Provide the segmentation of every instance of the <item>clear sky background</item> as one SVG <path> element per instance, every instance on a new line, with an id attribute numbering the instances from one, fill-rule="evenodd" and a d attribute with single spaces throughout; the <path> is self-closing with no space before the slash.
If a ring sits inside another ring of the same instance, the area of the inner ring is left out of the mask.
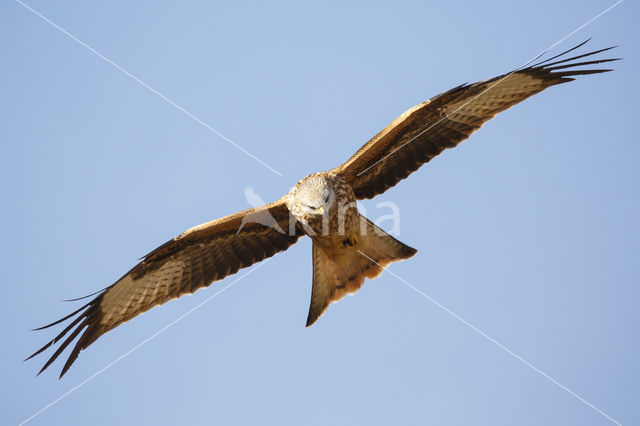
<path id="1" fill-rule="evenodd" d="M 248 185 L 267 201 L 277 199 L 305 174 L 334 167 L 407 108 L 456 85 L 492 77 L 517 67 L 611 5 L 613 1 L 488 1 L 280 3 L 242 2 L 84 2 L 31 0 L 29 5 L 283 174 L 278 176 L 16 2 L 2 2 L 0 17 L 0 72 L 1 244 L 0 355 L 0 411 L 3 425 L 20 423 L 233 281 L 238 275 L 148 313 L 112 331 L 83 353 L 63 380 L 57 380 L 62 362 L 35 378 L 46 356 L 25 363 L 21 360 L 55 335 L 56 331 L 29 332 L 68 313 L 80 304 L 61 300 L 85 295 L 111 284 L 148 251 L 191 226 L 249 207 L 243 192 Z M 593 35 L 590 49 L 621 45 L 612 55 L 624 57 L 612 73 L 590 77 L 543 92 L 497 117 L 456 149 L 446 152 L 386 194 L 364 204 L 373 220 L 389 210 L 375 207 L 381 201 L 393 202 L 400 208 L 400 239 L 419 250 L 416 258 L 393 265 L 390 270 L 622 424 L 640 424 L 640 292 L 639 89 L 639 3 L 627 0 L 552 50 L 556 54 Z M 366 283 L 360 292 L 334 305 L 311 329 L 304 328 L 311 288 L 311 243 L 304 239 L 31 420 L 30 425 L 78 424 L 363 425 L 606 425 L 614 423 L 388 273 Z"/>

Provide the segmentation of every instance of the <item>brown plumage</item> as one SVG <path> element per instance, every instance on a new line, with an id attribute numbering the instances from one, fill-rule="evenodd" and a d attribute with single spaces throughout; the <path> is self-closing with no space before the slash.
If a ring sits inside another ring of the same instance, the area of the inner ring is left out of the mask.
<path id="1" fill-rule="evenodd" d="M 75 360 L 81 350 L 92 344 L 98 337 L 121 324 L 154 307 L 168 301 L 193 292 L 253 264 L 284 250 L 296 242 L 303 233 L 300 226 L 296 224 L 283 202 L 279 201 L 268 205 L 240 212 L 194 227 L 150 252 L 138 264 L 112 285 L 101 291 L 98 296 L 70 315 L 38 329 L 44 329 L 57 324 L 81 312 L 62 332 L 29 358 L 33 357 L 59 341 L 74 327 L 73 331 L 59 347 L 40 372 L 44 371 L 77 336 L 84 329 L 62 371 L 61 378 Z M 289 229 L 290 219 L 294 232 L 283 232 Z M 269 220 L 276 221 L 273 225 L 268 224 Z"/>
<path id="2" fill-rule="evenodd" d="M 605 59 L 575 62 L 573 61 L 613 49 L 612 47 L 552 62 L 551 61 L 584 45 L 586 41 L 577 46 L 538 64 L 521 69 L 487 80 L 471 84 L 464 84 L 447 91 L 407 110 L 357 151 L 348 161 L 332 171 L 347 177 L 358 199 L 368 199 L 384 192 L 447 148 L 451 148 L 466 139 L 486 122 L 499 113 L 551 86 L 573 81 L 575 76 L 607 72 L 611 69 L 581 69 L 576 67 L 614 61 L 619 59 Z"/>
<path id="3" fill-rule="evenodd" d="M 580 47 L 583 43 L 563 53 L 540 63 L 485 81 L 456 87 L 406 111 L 361 148 L 344 164 L 326 172 L 312 174 L 298 182 L 292 191 L 276 202 L 230 215 L 192 228 L 154 250 L 114 284 L 97 293 L 96 297 L 71 314 L 40 329 L 44 329 L 74 318 L 57 336 L 28 358 L 34 357 L 56 343 L 63 341 L 39 372 L 44 371 L 74 340 L 78 339 L 60 373 L 61 378 L 73 363 L 81 350 L 89 346 L 103 334 L 153 307 L 197 290 L 288 248 L 305 234 L 313 239 L 313 284 L 307 326 L 313 324 L 326 310 L 330 304 L 359 289 L 366 278 L 376 278 L 389 263 L 412 257 L 417 251 L 387 234 L 360 214 L 355 204 L 356 199 L 372 198 L 391 187 L 447 148 L 456 146 L 498 113 L 551 86 L 571 81 L 577 76 L 611 71 L 607 69 L 584 69 L 579 67 L 618 60 L 610 59 L 575 61 L 610 49 L 603 49 L 565 59 L 553 60 Z"/>

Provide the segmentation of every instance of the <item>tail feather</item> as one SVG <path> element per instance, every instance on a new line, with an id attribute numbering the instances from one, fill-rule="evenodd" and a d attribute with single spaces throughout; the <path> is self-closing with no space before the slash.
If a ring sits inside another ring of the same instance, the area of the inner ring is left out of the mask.
<path id="1" fill-rule="evenodd" d="M 331 303 L 340 300 L 347 294 L 354 293 L 362 287 L 365 278 L 374 278 L 381 274 L 385 267 L 392 262 L 403 260 L 413 256 L 417 251 L 394 238 L 368 220 L 360 214 L 361 224 L 361 233 L 357 236 L 358 242 L 353 246 L 329 246 L 313 241 L 313 280 L 311 300 L 306 326 L 312 325 L 326 310 Z"/>

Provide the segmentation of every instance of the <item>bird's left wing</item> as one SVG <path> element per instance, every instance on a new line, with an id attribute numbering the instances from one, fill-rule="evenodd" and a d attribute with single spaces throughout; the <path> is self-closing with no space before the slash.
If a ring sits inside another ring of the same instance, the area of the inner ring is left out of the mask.
<path id="1" fill-rule="evenodd" d="M 194 227 L 157 248 L 147 255 L 133 268 L 115 283 L 102 291 L 92 300 L 71 314 L 40 329 L 46 328 L 77 316 L 61 333 L 28 358 L 32 358 L 68 335 L 40 371 L 44 371 L 74 339 L 80 336 L 62 370 L 60 377 L 64 375 L 82 350 L 86 348 L 103 334 L 153 307 L 197 290 L 253 264 L 284 250 L 296 242 L 303 233 L 299 225 L 290 213 L 282 199 L 271 204 L 237 213 Z"/>
<path id="2" fill-rule="evenodd" d="M 609 50 L 603 49 L 565 59 L 563 55 L 580 47 L 584 42 L 568 51 L 535 65 L 484 81 L 468 85 L 461 85 L 411 108 L 405 112 L 363 146 L 345 163 L 331 171 L 343 176 L 352 186 L 357 199 L 370 198 L 384 192 L 447 148 L 455 147 L 497 114 L 551 86 L 574 80 L 575 76 L 605 72 L 610 69 L 584 69 L 575 67 L 613 61 L 618 59 L 576 60 Z M 560 57 L 556 62 L 551 61 Z"/>

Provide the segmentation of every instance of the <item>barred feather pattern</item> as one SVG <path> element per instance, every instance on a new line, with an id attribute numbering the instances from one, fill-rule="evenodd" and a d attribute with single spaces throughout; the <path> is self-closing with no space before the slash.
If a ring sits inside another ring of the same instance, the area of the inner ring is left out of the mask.
<path id="1" fill-rule="evenodd" d="M 620 60 L 616 58 L 577 61 L 608 51 L 614 47 L 605 48 L 564 59 L 566 54 L 583 46 L 584 42 L 566 51 L 539 63 L 487 80 L 471 84 L 464 84 L 451 89 L 407 110 L 364 145 L 346 162 L 331 171 L 344 177 L 352 187 L 357 199 L 372 198 L 393 186 L 446 149 L 455 147 L 497 114 L 552 86 L 572 81 L 578 76 L 608 72 L 612 69 L 586 68 L 581 67 Z"/>

